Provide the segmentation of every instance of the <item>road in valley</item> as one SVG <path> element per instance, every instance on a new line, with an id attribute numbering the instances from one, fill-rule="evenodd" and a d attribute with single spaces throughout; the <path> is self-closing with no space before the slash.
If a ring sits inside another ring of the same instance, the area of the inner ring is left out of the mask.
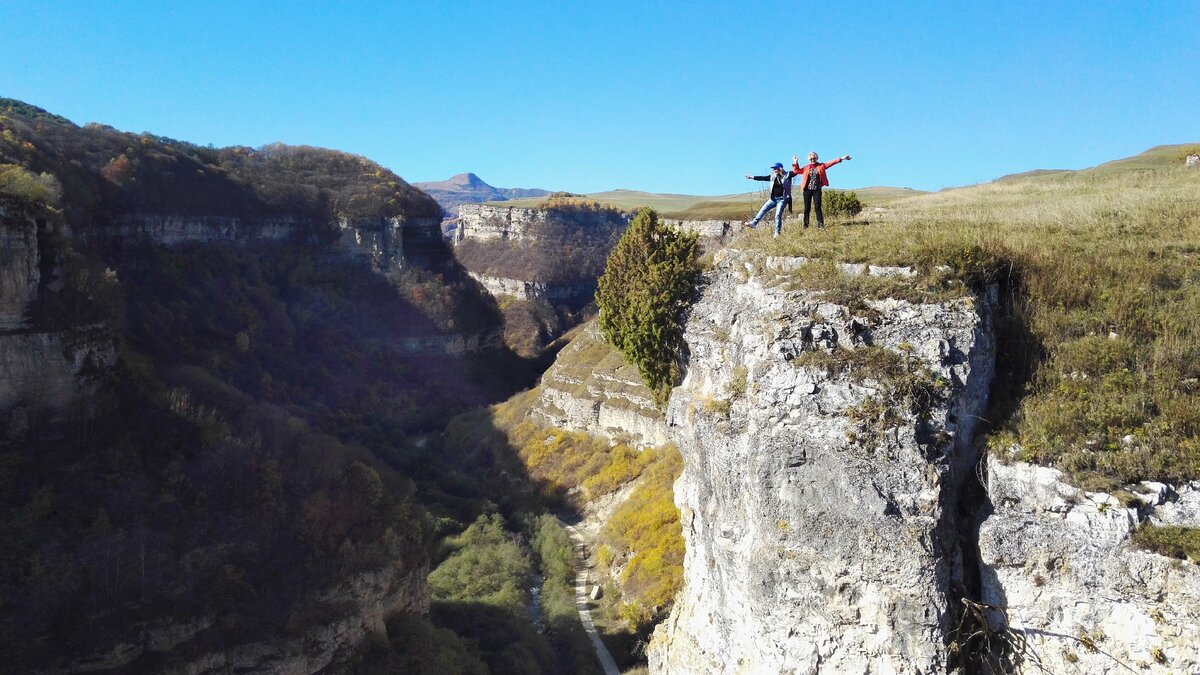
<path id="1" fill-rule="evenodd" d="M 596 629 L 590 613 L 590 599 L 588 590 L 591 585 L 591 572 L 588 561 L 589 553 L 586 543 L 582 535 L 575 527 L 562 523 L 572 540 L 574 555 L 574 567 L 576 572 L 575 591 L 575 600 L 581 623 L 593 645 L 606 675 L 620 675 L 620 671 Z"/>

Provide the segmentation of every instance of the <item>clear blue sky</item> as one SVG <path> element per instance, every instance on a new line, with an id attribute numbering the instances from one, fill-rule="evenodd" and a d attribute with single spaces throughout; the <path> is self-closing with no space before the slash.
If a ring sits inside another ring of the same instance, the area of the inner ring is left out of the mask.
<path id="1" fill-rule="evenodd" d="M 596 191 L 617 188 L 696 194 L 738 193 L 753 187 L 740 177 L 814 148 L 826 158 L 849 153 L 856 159 L 830 172 L 835 188 L 886 185 L 939 189 L 1037 168 L 1080 168 L 1137 153 L 1153 145 L 1200 141 L 1200 1 L 894 2 L 434 2 L 71 2 L 0 0 L 0 96 L 19 98 L 81 123 L 97 121 L 130 131 L 146 131 L 203 144 L 256 146 L 275 141 L 331 147 L 368 156 L 412 181 L 439 180 L 469 170 L 496 186 Z"/>

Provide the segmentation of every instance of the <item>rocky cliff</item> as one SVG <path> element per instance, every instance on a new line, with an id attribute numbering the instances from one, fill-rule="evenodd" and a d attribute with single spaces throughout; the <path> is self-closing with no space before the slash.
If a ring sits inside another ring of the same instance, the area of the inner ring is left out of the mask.
<path id="1" fill-rule="evenodd" d="M 0 230 L 0 331 L 10 331 L 22 328 L 26 325 L 26 314 L 32 302 L 36 299 L 40 276 L 38 245 L 39 224 L 35 215 L 15 203 L 5 200 L 0 202 L 0 222 L 3 226 Z"/>
<path id="2" fill-rule="evenodd" d="M 596 289 L 596 282 L 608 253 L 628 224 L 629 216 L 611 209 L 563 206 L 544 208 L 525 208 L 490 205 L 464 205 L 453 238 L 458 258 L 489 293 L 524 300 L 546 300 L 552 304 L 581 305 L 590 301 Z M 664 220 L 667 225 L 686 231 L 696 232 L 706 244 L 722 240 L 734 230 L 735 223 L 717 220 L 698 221 Z"/>
<path id="3" fill-rule="evenodd" d="M 508 240 L 519 241 L 534 238 L 549 224 L 594 226 L 596 219 L 593 213 L 586 212 L 570 215 L 539 208 L 528 208 L 497 205 L 473 204 L 460 206 L 461 215 L 453 239 L 455 243 L 467 240 L 482 241 Z M 738 223 L 726 220 L 693 220 L 663 219 L 664 224 L 688 231 L 693 231 L 706 239 L 718 239 L 729 235 Z M 629 221 L 626 216 L 622 221 L 613 224 L 622 231 Z"/>
<path id="4" fill-rule="evenodd" d="M 101 243 L 145 241 L 164 246 L 175 246 L 187 243 L 240 243 L 263 241 L 293 241 L 316 242 L 331 228 L 335 233 L 335 247 L 346 255 L 361 260 L 380 272 L 398 272 L 408 265 L 413 254 L 406 254 L 406 249 L 412 249 L 416 255 L 428 254 L 427 249 L 436 248 L 440 234 L 437 218 L 417 216 L 340 217 L 330 224 L 308 216 L 294 215 L 251 217 L 149 213 L 127 213 L 110 222 L 80 231 L 81 240 Z M 418 262 L 427 262 L 423 256 Z"/>
<path id="5" fill-rule="evenodd" d="M 86 396 L 96 386 L 91 377 L 114 360 L 114 344 L 95 326 L 77 326 L 71 331 L 48 330 L 31 322 L 32 309 L 40 294 L 52 292 L 57 283 L 54 261 L 43 256 L 46 241 L 60 225 L 38 209 L 9 200 L 0 200 L 0 424 L 7 435 L 24 434 L 30 412 L 42 409 L 59 410 Z"/>
<path id="6" fill-rule="evenodd" d="M 592 225 L 591 219 L 584 215 L 572 217 L 565 217 L 545 209 L 476 204 L 465 204 L 460 207 L 460 216 L 454 238 L 454 243 L 469 240 L 483 242 L 499 240 L 519 241 L 536 238 L 540 230 L 551 224 L 568 225 Z"/>
<path id="7" fill-rule="evenodd" d="M 668 442 L 663 413 L 655 407 L 651 392 L 642 381 L 636 367 L 626 362 L 623 356 L 606 342 L 594 320 L 584 327 L 571 343 L 560 351 L 554 364 L 543 376 L 538 389 L 538 396 L 529 413 L 531 419 L 543 425 L 583 432 L 615 442 L 623 442 L 638 446 L 657 446 Z"/>
<path id="8" fill-rule="evenodd" d="M 718 262 L 687 324 L 688 365 L 685 381 L 672 393 L 667 414 L 669 434 L 683 452 L 685 468 L 675 487 L 686 543 L 685 586 L 669 619 L 658 629 L 649 655 L 652 673 L 942 672 L 950 666 L 947 646 L 953 639 L 956 599 L 962 586 L 960 491 L 977 459 L 972 440 L 976 419 L 985 404 L 995 361 L 989 297 L 968 297 L 932 304 L 872 299 L 857 310 L 827 300 L 823 293 L 789 289 L 785 271 L 797 261 L 768 260 L 766 266 L 735 256 Z"/>
<path id="9" fill-rule="evenodd" d="M 1195 638 L 1200 632 L 1200 559 L 1188 563 L 1140 549 L 1132 543 L 1137 527 L 1148 525 L 1200 528 L 1200 483 L 1174 487 L 1150 482 L 1131 487 L 1122 500 L 1111 494 L 1089 492 L 1073 487 L 1054 469 L 988 458 L 987 489 L 993 510 L 980 527 L 979 541 L 984 601 L 1007 609 L 1007 617 L 992 616 L 993 623 L 1015 631 L 1020 649 L 1012 656 L 1013 663 L 1031 666 L 1035 663 L 1052 673 L 1200 672 L 1200 651 Z"/>
<path id="10" fill-rule="evenodd" d="M 1193 637 L 1200 628 L 1200 570 L 1195 562 L 1167 558 L 1139 543 L 1138 529 L 1150 526 L 1200 527 L 1200 484 L 1173 486 L 1150 482 L 1130 486 L 1119 496 L 1072 488 L 1057 470 L 991 458 L 981 463 L 973 436 L 993 378 L 996 339 L 992 332 L 993 296 L 988 293 L 923 304 L 894 299 L 867 299 L 849 308 L 789 280 L 789 273 L 808 261 L 733 254 L 719 257 L 687 322 L 688 374 L 669 399 L 668 435 L 682 450 L 686 468 L 674 487 L 686 541 L 685 584 L 671 615 L 657 630 L 648 655 L 653 673 L 934 673 L 985 665 L 993 672 L 1198 672 L 1200 654 Z M 904 269 L 841 265 L 849 274 L 907 275 Z"/>

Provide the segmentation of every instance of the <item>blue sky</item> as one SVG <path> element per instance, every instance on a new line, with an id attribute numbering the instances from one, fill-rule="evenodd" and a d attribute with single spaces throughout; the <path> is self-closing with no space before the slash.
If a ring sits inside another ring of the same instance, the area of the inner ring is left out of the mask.
<path id="1" fill-rule="evenodd" d="M 0 96 L 19 98 L 81 123 L 97 121 L 130 131 L 147 131 L 203 144 L 256 146 L 275 141 L 337 148 L 371 157 L 411 181 L 439 180 L 469 170 L 496 186 L 596 191 L 617 188 L 696 194 L 723 194 L 751 189 L 741 175 L 816 149 L 825 158 L 850 153 L 855 159 L 830 171 L 834 187 L 888 185 L 932 189 L 987 181 L 1004 174 L 1039 168 L 1080 168 L 1137 153 L 1157 144 L 1200 142 L 1200 3 L 1192 0 L 1131 2 L 816 2 L 810 3 L 600 2 L 73 2 L 0 0 Z"/>

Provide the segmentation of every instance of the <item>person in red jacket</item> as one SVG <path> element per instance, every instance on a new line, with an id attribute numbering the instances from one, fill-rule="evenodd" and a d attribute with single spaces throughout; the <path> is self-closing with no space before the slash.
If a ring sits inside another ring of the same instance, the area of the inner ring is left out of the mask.
<path id="1" fill-rule="evenodd" d="M 804 229 L 809 227 L 811 205 L 815 202 L 818 228 L 824 228 L 824 220 L 822 208 L 822 188 L 829 185 L 826 170 L 844 160 L 852 160 L 850 155 L 843 156 L 823 164 L 818 162 L 818 154 L 814 151 L 808 154 L 809 164 L 801 168 L 794 158 L 792 172 L 800 176 L 800 183 L 803 189 L 804 212 L 803 223 Z"/>

